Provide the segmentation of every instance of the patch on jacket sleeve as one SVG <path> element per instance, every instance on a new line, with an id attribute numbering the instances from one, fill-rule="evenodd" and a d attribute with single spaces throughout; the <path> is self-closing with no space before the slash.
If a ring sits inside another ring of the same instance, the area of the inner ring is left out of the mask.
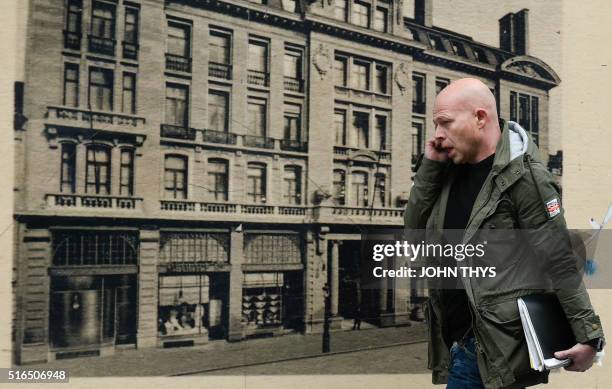
<path id="1" fill-rule="evenodd" d="M 557 199 L 556 197 L 551 200 L 547 202 L 546 203 L 546 207 L 548 214 L 549 217 L 552 218 L 559 214 L 561 210 L 558 198 Z"/>

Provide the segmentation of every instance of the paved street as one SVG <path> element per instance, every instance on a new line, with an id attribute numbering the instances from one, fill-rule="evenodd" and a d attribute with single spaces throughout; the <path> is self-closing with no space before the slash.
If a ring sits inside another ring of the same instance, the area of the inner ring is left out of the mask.
<path id="1" fill-rule="evenodd" d="M 313 375 L 318 367 L 328 374 L 347 374 L 359 372 L 365 373 L 367 369 L 381 373 L 418 371 L 419 366 L 424 366 L 426 355 L 425 345 L 404 348 L 405 344 L 425 341 L 426 327 L 422 324 L 415 323 L 408 327 L 377 328 L 358 331 L 338 331 L 331 334 L 331 353 L 361 350 L 350 354 L 327 355 L 319 358 L 314 358 L 321 354 L 321 334 L 308 335 L 294 334 L 271 338 L 255 339 L 232 343 L 216 341 L 203 346 L 168 349 L 151 348 L 119 351 L 111 356 L 58 360 L 46 364 L 28 365 L 33 368 L 63 368 L 68 369 L 72 377 L 121 376 L 162 376 L 209 373 L 228 374 L 226 369 L 244 366 L 249 369 L 249 374 L 269 374 L 274 370 L 269 364 L 280 363 L 284 370 L 286 364 L 287 372 L 276 369 L 275 373 L 288 374 L 299 370 L 301 366 L 312 370 Z M 411 365 L 412 354 L 404 356 L 404 353 L 412 353 L 423 360 L 415 359 Z M 405 362 L 405 369 L 418 369 L 401 371 Z M 386 347 L 372 351 L 371 348 Z M 235 374 L 243 374 L 239 371 Z"/>
<path id="2" fill-rule="evenodd" d="M 275 375 L 280 374 L 289 375 L 294 374 L 305 375 L 328 374 L 425 374 L 430 372 L 426 369 L 427 359 L 427 342 L 417 343 L 376 349 L 322 356 L 312 358 L 296 359 L 282 362 L 239 368 L 218 370 L 202 374 L 237 375 Z"/>

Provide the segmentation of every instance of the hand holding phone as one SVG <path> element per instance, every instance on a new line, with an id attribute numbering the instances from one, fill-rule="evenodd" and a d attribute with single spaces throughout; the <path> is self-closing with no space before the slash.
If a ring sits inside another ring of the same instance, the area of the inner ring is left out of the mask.
<path id="1" fill-rule="evenodd" d="M 425 149 L 425 158 L 436 161 L 443 162 L 448 159 L 448 155 L 445 149 L 442 148 L 441 141 L 436 139 L 433 137 L 426 142 Z"/>

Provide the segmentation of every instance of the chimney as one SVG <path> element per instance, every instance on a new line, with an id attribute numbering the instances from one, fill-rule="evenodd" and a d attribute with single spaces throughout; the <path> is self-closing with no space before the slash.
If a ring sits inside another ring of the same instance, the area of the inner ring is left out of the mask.
<path id="1" fill-rule="evenodd" d="M 433 17 L 433 0 L 415 0 L 414 16 L 416 23 L 423 25 L 427 27 L 432 27 Z"/>
<path id="2" fill-rule="evenodd" d="M 528 52 L 528 9 L 523 9 L 516 13 L 509 13 L 500 19 L 499 20 L 499 30 L 500 48 L 503 50 L 509 51 L 518 55 L 526 55 Z"/>

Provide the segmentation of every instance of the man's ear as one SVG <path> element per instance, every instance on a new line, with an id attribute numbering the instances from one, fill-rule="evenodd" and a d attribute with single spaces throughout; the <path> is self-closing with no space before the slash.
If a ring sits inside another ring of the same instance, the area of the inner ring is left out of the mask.
<path id="1" fill-rule="evenodd" d="M 477 108 L 476 111 L 477 127 L 480 129 L 484 128 L 486 122 L 488 117 L 487 111 L 486 110 L 481 108 Z"/>

